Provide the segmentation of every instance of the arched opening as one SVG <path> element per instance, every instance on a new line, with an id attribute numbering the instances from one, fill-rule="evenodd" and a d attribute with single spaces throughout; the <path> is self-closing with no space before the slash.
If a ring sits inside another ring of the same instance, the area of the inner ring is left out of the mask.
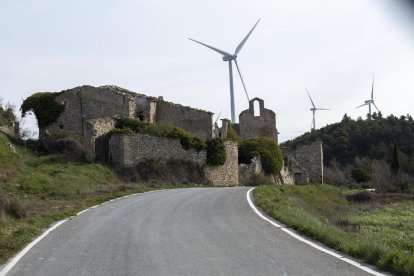
<path id="1" fill-rule="evenodd" d="M 255 100 L 253 104 L 254 114 L 255 117 L 259 117 L 260 115 L 260 104 L 258 100 Z"/>

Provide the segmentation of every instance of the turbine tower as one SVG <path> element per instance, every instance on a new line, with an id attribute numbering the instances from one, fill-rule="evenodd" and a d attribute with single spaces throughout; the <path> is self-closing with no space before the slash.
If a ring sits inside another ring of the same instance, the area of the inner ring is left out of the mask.
<path id="1" fill-rule="evenodd" d="M 329 110 L 331 109 L 321 108 L 317 108 L 314 103 L 310 95 L 310 94 L 306 88 L 304 89 L 306 90 L 311 102 L 312 106 L 313 107 L 309 109 L 312 111 L 313 115 L 313 117 L 311 127 L 311 131 L 314 131 L 316 126 L 315 119 L 315 114 L 317 110 Z"/>
<path id="2" fill-rule="evenodd" d="M 234 61 L 240 77 L 246 96 L 249 102 L 249 97 L 247 91 L 239 66 L 237 62 L 237 56 L 260 20 L 259 19 L 244 39 L 240 42 L 235 51 L 233 55 L 229 53 L 214 47 L 198 41 L 190 38 L 189 39 L 193 41 L 211 49 L 212 50 L 217 52 L 222 55 L 222 59 L 229 62 L 229 71 L 230 89 L 231 111 L 231 117 L 232 123 L 236 122 L 235 112 L 234 93 L 233 80 L 233 76 L 232 61 Z"/>
<path id="3" fill-rule="evenodd" d="M 371 104 L 373 104 L 375 108 L 376 108 L 379 113 L 380 111 L 377 107 L 374 102 L 373 96 L 374 90 L 374 77 L 373 75 L 372 88 L 371 95 L 371 99 L 365 101 L 365 103 L 355 108 L 359 108 L 363 106 L 368 105 L 369 107 L 369 121 L 371 118 Z"/>

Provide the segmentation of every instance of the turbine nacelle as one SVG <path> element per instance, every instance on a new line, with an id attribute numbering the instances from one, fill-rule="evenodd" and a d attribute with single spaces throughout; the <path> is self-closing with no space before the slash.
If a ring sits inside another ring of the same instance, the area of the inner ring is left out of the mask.
<path id="1" fill-rule="evenodd" d="M 224 56 L 222 57 L 223 61 L 231 61 L 236 59 L 237 57 L 237 55 L 234 55 L 230 56 Z"/>
<path id="2" fill-rule="evenodd" d="M 244 39 L 240 42 L 235 51 L 233 55 L 227 52 L 209 45 L 199 41 L 189 38 L 189 40 L 204 46 L 222 55 L 222 59 L 229 62 L 229 69 L 230 91 L 231 114 L 232 123 L 236 123 L 235 109 L 234 104 L 234 94 L 233 81 L 232 62 L 234 61 L 242 83 L 246 96 L 248 101 L 250 101 L 244 81 L 237 61 L 237 56 L 243 47 L 249 37 L 259 22 L 261 20 L 259 19 Z"/>

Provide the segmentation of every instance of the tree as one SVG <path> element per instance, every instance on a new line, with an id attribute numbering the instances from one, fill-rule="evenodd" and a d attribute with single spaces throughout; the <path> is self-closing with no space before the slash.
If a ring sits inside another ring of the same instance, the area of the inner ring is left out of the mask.
<path id="1" fill-rule="evenodd" d="M 392 160 L 390 165 L 390 169 L 393 176 L 396 176 L 400 171 L 400 155 L 397 141 L 395 139 L 394 141 L 392 157 Z"/>

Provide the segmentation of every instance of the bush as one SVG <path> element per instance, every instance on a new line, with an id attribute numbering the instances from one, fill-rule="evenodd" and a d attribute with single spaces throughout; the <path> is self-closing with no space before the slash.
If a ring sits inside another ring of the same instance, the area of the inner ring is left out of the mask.
<path id="1" fill-rule="evenodd" d="M 64 105 L 56 102 L 56 97 L 61 93 L 40 92 L 34 94 L 30 96 L 24 100 L 21 106 L 22 117 L 24 117 L 27 112 L 33 111 L 36 117 L 39 127 L 42 128 L 47 126 L 55 122 L 64 110 Z"/>
<path id="2" fill-rule="evenodd" d="M 111 136 L 114 134 L 118 134 L 129 135 L 135 133 L 129 128 L 125 128 L 121 129 L 117 128 L 115 128 L 108 132 L 108 135 Z"/>
<path id="3" fill-rule="evenodd" d="M 207 164 L 212 165 L 224 165 L 226 161 L 226 156 L 225 145 L 222 139 L 220 138 L 215 138 L 211 139 L 208 139 L 206 143 L 207 145 Z"/>
<path id="4" fill-rule="evenodd" d="M 372 200 L 373 198 L 369 191 L 363 191 L 358 193 L 346 196 L 346 198 L 348 201 L 359 202 L 367 202 Z"/>
<path id="5" fill-rule="evenodd" d="M 373 170 L 369 161 L 365 160 L 361 160 L 357 158 L 355 162 L 354 166 L 351 172 L 351 175 L 354 181 L 358 183 L 365 183 L 371 180 L 372 176 Z"/>
<path id="6" fill-rule="evenodd" d="M 260 155 L 263 169 L 266 174 L 278 174 L 283 166 L 283 159 L 281 151 L 279 147 L 276 142 L 268 138 L 254 138 L 249 140 L 241 142 L 239 146 L 239 163 L 250 164 L 252 158 Z"/>
<path id="7" fill-rule="evenodd" d="M 14 198 L 10 199 L 4 191 L 0 190 L 0 218 L 7 214 L 13 217 L 18 219 L 22 218 L 26 216 L 28 209 L 28 205 Z"/>

